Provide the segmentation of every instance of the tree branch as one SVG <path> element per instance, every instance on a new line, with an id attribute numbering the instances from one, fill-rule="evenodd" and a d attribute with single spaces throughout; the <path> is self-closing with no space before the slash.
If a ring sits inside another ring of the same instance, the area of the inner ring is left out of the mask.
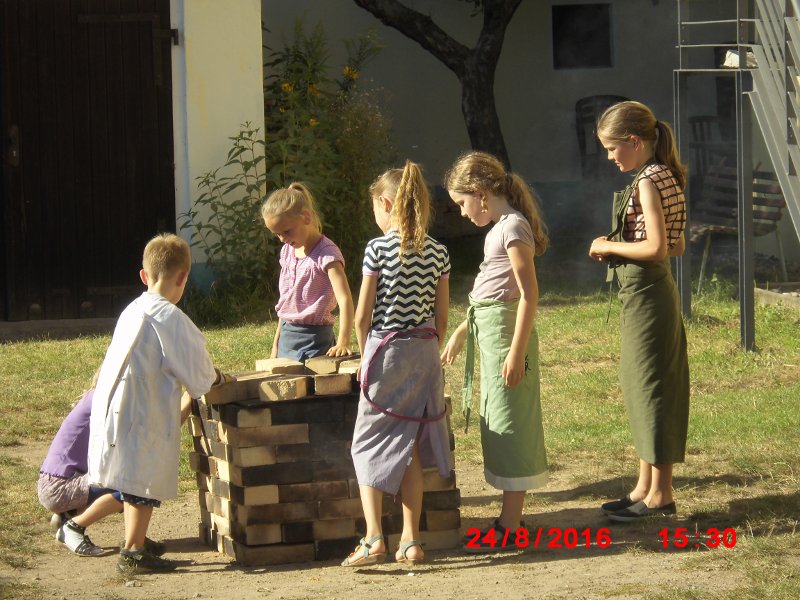
<path id="1" fill-rule="evenodd" d="M 399 31 L 409 38 L 415 41 L 438 59 L 461 79 L 464 69 L 464 64 L 470 52 L 468 48 L 453 39 L 428 16 L 407 7 L 397 0 L 353 0 L 357 5 L 368 11 L 386 25 Z M 522 0 L 513 0 L 517 3 Z"/>

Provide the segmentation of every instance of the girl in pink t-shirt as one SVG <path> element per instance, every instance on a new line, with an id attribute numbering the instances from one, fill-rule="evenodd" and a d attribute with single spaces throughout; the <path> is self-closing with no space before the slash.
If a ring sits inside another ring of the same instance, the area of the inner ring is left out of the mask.
<path id="1" fill-rule="evenodd" d="M 354 308 L 350 290 L 344 270 L 344 259 L 338 247 L 321 232 L 321 222 L 315 209 L 313 197 L 305 185 L 296 182 L 272 192 L 262 206 L 261 215 L 267 228 L 284 244 L 280 253 L 279 301 L 276 307 L 279 321 L 270 356 L 289 358 L 302 361 L 319 355 L 340 356 L 350 354 L 350 342 L 354 318 Z M 333 326 L 334 320 L 333 309 L 339 304 L 340 322 L 338 338 L 334 337 Z"/>

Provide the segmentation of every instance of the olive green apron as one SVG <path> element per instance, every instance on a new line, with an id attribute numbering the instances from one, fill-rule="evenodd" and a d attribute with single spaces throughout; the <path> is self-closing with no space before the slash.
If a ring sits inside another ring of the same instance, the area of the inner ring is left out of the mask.
<path id="1" fill-rule="evenodd" d="M 467 318 L 468 326 L 463 404 L 463 411 L 468 424 L 470 409 L 476 341 L 480 354 L 480 422 L 485 478 L 490 485 L 503 491 L 523 491 L 540 487 L 547 482 L 548 472 L 543 433 L 540 398 L 540 382 L 537 333 L 534 324 L 526 349 L 525 372 L 521 381 L 513 387 L 506 387 L 501 368 L 510 349 L 514 333 L 518 303 L 492 300 L 478 300 L 471 297 Z"/>
<path id="2" fill-rule="evenodd" d="M 686 337 L 680 310 L 678 290 L 671 273 L 669 258 L 659 261 L 640 261 L 616 258 L 609 262 L 608 280 L 617 279 L 620 288 L 618 295 L 622 305 L 620 320 L 621 341 L 620 384 L 630 423 L 635 448 L 639 457 L 650 464 L 670 464 L 684 461 L 688 424 L 689 400 L 689 375 Z M 624 243 L 622 235 L 628 202 L 638 179 L 639 173 L 624 191 L 614 193 L 613 230 L 607 239 Z"/>

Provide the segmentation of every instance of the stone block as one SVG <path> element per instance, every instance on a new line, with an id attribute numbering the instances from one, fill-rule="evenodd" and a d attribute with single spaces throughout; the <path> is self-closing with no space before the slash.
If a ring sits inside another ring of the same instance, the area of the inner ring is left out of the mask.
<path id="1" fill-rule="evenodd" d="M 450 476 L 447 478 L 442 477 L 439 473 L 438 469 L 434 467 L 435 468 L 428 468 L 423 470 L 423 491 L 432 491 L 451 490 L 456 488 L 456 479 L 455 472 L 451 471 Z"/>
<path id="2" fill-rule="evenodd" d="M 336 519 L 334 520 L 317 520 L 312 523 L 313 534 L 315 540 L 326 540 L 357 536 L 356 524 L 355 519 Z"/>
<path id="3" fill-rule="evenodd" d="M 313 502 L 291 502 L 251 506 L 236 506 L 234 512 L 236 521 L 241 525 L 274 524 L 302 521 L 311 521 L 317 518 L 317 504 Z"/>
<path id="4" fill-rule="evenodd" d="M 242 447 L 287 444 L 309 443 L 309 432 L 307 424 L 274 425 L 263 427 L 237 428 L 226 425 L 222 423 L 217 423 L 217 433 L 220 441 L 235 447 Z"/>
<path id="5" fill-rule="evenodd" d="M 324 355 L 311 358 L 305 361 L 305 367 L 310 371 L 317 374 L 329 374 L 338 372 L 338 368 L 341 363 L 358 357 L 358 355 L 351 355 L 339 357 L 329 357 Z"/>
<path id="6" fill-rule="evenodd" d="M 305 562 L 314 560 L 315 550 L 313 543 L 301 544 L 283 544 L 255 547 L 248 547 L 227 536 L 222 536 L 222 545 L 225 554 L 243 565 L 269 565 Z"/>
<path id="7" fill-rule="evenodd" d="M 325 481 L 313 483 L 302 483 L 282 485 L 278 486 L 278 497 L 280 502 L 312 502 L 325 499 L 343 499 L 349 497 L 349 487 L 347 481 Z"/>
<path id="8" fill-rule="evenodd" d="M 306 369 L 303 363 L 287 358 L 267 358 L 256 360 L 255 367 L 256 371 L 266 372 L 270 374 L 306 374 Z"/>
<path id="9" fill-rule="evenodd" d="M 334 373 L 332 374 L 318 374 L 313 377 L 314 389 L 314 395 L 319 396 L 327 396 L 351 393 L 353 390 L 354 376 L 351 374 Z"/>
<path id="10" fill-rule="evenodd" d="M 282 377 L 261 382 L 259 388 L 259 397 L 266 402 L 272 402 L 297 399 L 307 396 L 309 393 L 308 377 L 304 376 L 282 376 Z"/>
<path id="11" fill-rule="evenodd" d="M 339 499 L 319 500 L 317 508 L 318 519 L 336 519 L 349 518 L 356 519 L 363 516 L 363 510 L 360 498 L 347 498 L 345 499 Z"/>
<path id="12" fill-rule="evenodd" d="M 453 509 L 449 510 L 432 510 L 424 511 L 421 518 L 421 529 L 429 531 L 440 531 L 445 530 L 460 529 L 461 525 L 460 512 L 458 509 Z"/>

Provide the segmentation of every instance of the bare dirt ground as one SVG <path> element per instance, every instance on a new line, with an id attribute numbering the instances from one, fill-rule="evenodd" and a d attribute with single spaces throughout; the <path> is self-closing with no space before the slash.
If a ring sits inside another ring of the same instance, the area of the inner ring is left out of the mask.
<path id="1" fill-rule="evenodd" d="M 586 497 L 619 492 L 620 479 L 608 479 L 582 486 L 574 484 L 582 475 L 565 467 L 552 474 L 548 485 L 532 494 L 525 518 L 530 529 L 543 528 L 539 548 L 480 556 L 463 554 L 459 549 L 427 552 L 427 562 L 411 570 L 392 562 L 358 570 L 342 568 L 334 561 L 263 567 L 243 567 L 198 542 L 199 509 L 196 494 L 189 492 L 155 510 L 149 534 L 168 543 L 167 557 L 180 561 L 180 567 L 174 573 L 141 575 L 128 584 L 116 575 L 114 550 L 122 536 L 122 517 L 114 516 L 89 528 L 94 542 L 109 549 L 109 555 L 96 558 L 79 558 L 54 540 L 46 523 L 42 525 L 41 554 L 30 561 L 33 568 L 16 570 L 0 564 L 0 581 L 9 577 L 23 583 L 34 583 L 44 590 L 43 596 L 66 600 L 92 598 L 121 599 L 255 599 L 348 598 L 356 594 L 379 598 L 450 598 L 484 600 L 491 598 L 599 598 L 634 599 L 673 589 L 718 592 L 738 584 L 735 574 L 718 571 L 719 560 L 683 571 L 683 567 L 697 555 L 697 550 L 662 549 L 656 534 L 663 527 L 692 526 L 679 520 L 627 525 L 610 523 L 601 513 L 595 500 Z M 462 529 L 483 525 L 499 511 L 498 494 L 484 482 L 480 468 L 457 466 L 457 478 L 462 497 Z M 569 527 L 596 540 L 599 529 L 608 527 L 611 545 L 585 547 L 582 535 L 576 548 L 547 548 L 549 544 Z M 39 465 L 47 447 L 20 447 L 8 452 L 34 465 Z M 730 552 L 720 548 L 710 552 Z"/>

